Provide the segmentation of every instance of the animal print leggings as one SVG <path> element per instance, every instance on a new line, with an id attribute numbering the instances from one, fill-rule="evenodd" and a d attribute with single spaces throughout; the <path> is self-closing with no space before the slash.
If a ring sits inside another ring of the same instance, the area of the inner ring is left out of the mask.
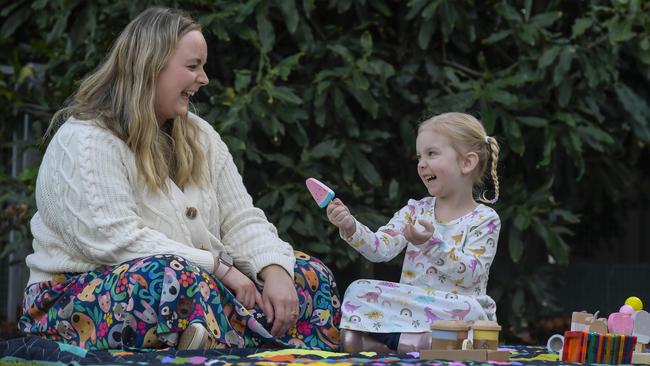
<path id="1" fill-rule="evenodd" d="M 196 265 L 178 256 L 158 255 L 136 259 L 118 265 L 102 267 L 88 273 L 56 275 L 53 280 L 32 284 L 26 288 L 23 301 L 23 315 L 19 322 L 19 329 L 24 332 L 92 350 L 159 348 L 172 347 L 177 344 L 179 334 L 191 323 L 202 323 L 214 333 L 222 347 L 299 347 L 337 351 L 339 342 L 340 300 L 332 272 L 317 259 L 296 250 L 295 283 L 300 305 L 300 313 L 296 324 L 282 337 L 274 338 L 267 330 L 266 318 L 260 308 L 246 309 L 220 281 Z"/>

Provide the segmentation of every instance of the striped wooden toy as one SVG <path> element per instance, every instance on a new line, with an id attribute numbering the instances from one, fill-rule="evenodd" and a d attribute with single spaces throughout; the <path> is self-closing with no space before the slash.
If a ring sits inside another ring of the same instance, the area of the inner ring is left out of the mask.
<path id="1" fill-rule="evenodd" d="M 566 331 L 564 334 L 564 345 L 562 353 L 562 361 L 569 362 L 612 364 L 630 364 L 634 348 L 637 340 L 636 337 L 609 333 L 605 334 L 580 332 L 578 331 Z"/>

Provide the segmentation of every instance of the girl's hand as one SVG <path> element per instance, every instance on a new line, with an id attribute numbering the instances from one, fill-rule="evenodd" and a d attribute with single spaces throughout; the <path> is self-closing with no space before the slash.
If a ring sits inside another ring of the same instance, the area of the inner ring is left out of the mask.
<path id="1" fill-rule="evenodd" d="M 248 309 L 253 308 L 256 303 L 262 307 L 262 297 L 252 280 L 242 273 L 236 268 L 232 267 L 228 272 L 221 280 L 224 285 L 234 293 L 238 301 Z"/>
<path id="2" fill-rule="evenodd" d="M 270 331 L 273 336 L 279 337 L 285 334 L 295 325 L 299 315 L 300 308 L 294 282 L 287 272 L 281 267 L 277 265 L 269 265 L 260 271 L 259 276 L 264 282 L 261 308 L 266 316 L 268 323 L 273 325 Z"/>
<path id="3" fill-rule="evenodd" d="M 407 224 L 403 232 L 404 237 L 410 242 L 416 245 L 420 245 L 426 242 L 432 237 L 435 230 L 434 226 L 428 222 L 424 220 L 418 220 L 418 224 L 419 223 L 426 229 L 423 232 L 416 230 L 413 224 Z"/>
<path id="4" fill-rule="evenodd" d="M 346 238 L 351 237 L 354 233 L 356 229 L 355 219 L 350 213 L 349 209 L 344 205 L 340 199 L 336 198 L 330 202 L 327 207 L 327 216 L 330 222 L 339 228 L 343 233 Z"/>

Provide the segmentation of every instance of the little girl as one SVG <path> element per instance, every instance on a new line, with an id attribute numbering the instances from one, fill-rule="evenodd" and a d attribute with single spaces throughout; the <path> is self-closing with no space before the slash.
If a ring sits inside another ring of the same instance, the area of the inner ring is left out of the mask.
<path id="1" fill-rule="evenodd" d="M 472 116 L 460 113 L 446 113 L 429 119 L 420 125 L 416 142 L 418 173 L 430 196 L 417 200 L 412 199 L 384 226 L 374 233 L 354 218 L 340 199 L 334 199 L 327 207 L 328 219 L 339 228 L 341 237 L 371 262 L 389 261 L 406 248 L 400 283 L 372 280 L 357 280 L 348 287 L 343 304 L 341 344 L 343 350 L 352 353 L 362 351 L 407 352 L 430 348 L 431 342 L 430 324 L 436 320 L 496 320 L 496 304 L 486 293 L 489 270 L 496 253 L 500 226 L 499 216 L 492 208 L 476 202 L 473 193 L 477 187 L 481 187 L 488 165 L 495 192 L 494 199 L 487 199 L 484 191 L 477 200 L 492 204 L 498 200 L 499 184 L 496 170 L 500 146 L 493 137 L 487 136 L 482 124 Z"/>

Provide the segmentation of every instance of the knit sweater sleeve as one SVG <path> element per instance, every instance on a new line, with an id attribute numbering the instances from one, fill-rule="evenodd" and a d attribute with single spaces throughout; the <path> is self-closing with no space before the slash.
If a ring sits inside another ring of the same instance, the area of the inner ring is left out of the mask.
<path id="1" fill-rule="evenodd" d="M 208 127 L 203 126 L 203 130 L 208 133 L 210 157 L 209 156 L 211 183 L 216 194 L 219 207 L 219 224 L 222 242 L 233 259 L 238 269 L 257 282 L 262 283 L 258 275 L 263 268 L 272 264 L 281 265 L 293 279 L 295 259 L 292 246 L 279 238 L 276 228 L 267 219 L 263 211 L 253 205 L 252 199 L 245 187 L 228 148 L 214 129 L 208 125 Z"/>
<path id="2" fill-rule="evenodd" d="M 61 234 L 65 242 L 87 262 L 100 265 L 115 264 L 153 254 L 170 254 L 184 257 L 211 272 L 213 268 L 213 257 L 211 253 L 171 239 L 162 233 L 145 225 L 140 215 L 134 192 L 136 187 L 132 156 L 124 143 L 109 132 L 94 126 L 77 125 L 59 132 L 49 147 L 58 161 L 48 161 L 49 168 L 43 170 L 44 176 L 39 176 L 43 188 L 37 196 L 39 200 L 39 213 L 48 224 Z"/>

